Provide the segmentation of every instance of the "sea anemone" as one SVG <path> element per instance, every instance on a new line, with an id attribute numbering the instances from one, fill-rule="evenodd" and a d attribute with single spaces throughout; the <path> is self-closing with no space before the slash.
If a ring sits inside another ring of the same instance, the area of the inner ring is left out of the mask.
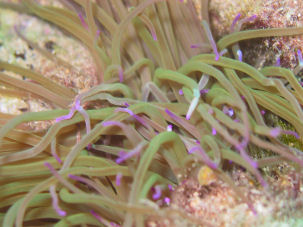
<path id="1" fill-rule="evenodd" d="M 0 180 L 1 222 L 4 227 L 39 225 L 70 226 L 84 224 L 96 226 L 143 226 L 149 216 L 172 218 L 178 216 L 193 224 L 213 225 L 208 221 L 186 213 L 183 209 L 170 206 L 170 194 L 173 188 L 188 178 L 195 169 L 206 169 L 207 173 L 200 173 L 197 179 L 200 183 L 211 176 L 216 176 L 231 186 L 240 199 L 247 203 L 252 212 L 257 213 L 252 204 L 236 186 L 228 173 L 229 165 L 239 166 L 246 170 L 264 187 L 269 187 L 260 170 L 264 167 L 286 162 L 300 170 L 303 165 L 301 146 L 293 147 L 283 143 L 282 136 L 300 141 L 303 135 L 303 88 L 292 71 L 278 66 L 269 66 L 259 70 L 244 62 L 238 42 L 261 37 L 303 35 L 303 28 L 299 27 L 240 31 L 241 25 L 255 19 L 257 15 L 238 21 L 240 16 L 236 16 L 230 34 L 215 42 L 208 24 L 207 0 L 202 0 L 201 21 L 192 1 L 164 0 L 111 1 L 61 0 L 62 8 L 40 4 L 33 0 L 27 0 L 17 4 L 0 2 L 0 6 L 36 16 L 57 26 L 80 41 L 86 46 L 94 60 L 96 72 L 93 76 L 94 86 L 83 93 L 63 86 L 30 69 L 6 62 L 0 61 L 0 81 L 5 87 L 0 92 L 21 95 L 25 92 L 54 106 L 50 111 L 24 113 L 15 117 L 2 113 L 0 136 Z M 22 29 L 16 24 L 15 29 L 18 36 L 46 57 L 66 68 L 76 71 L 69 63 L 49 53 L 22 34 Z M 30 131 L 23 129 L 27 122 L 52 120 L 52 125 L 45 131 Z M 288 123 L 289 130 L 267 124 L 264 115 L 274 115 Z M 19 74 L 31 80 L 21 80 L 11 76 L 8 72 Z M 265 155 L 258 159 L 253 155 L 256 151 Z"/>

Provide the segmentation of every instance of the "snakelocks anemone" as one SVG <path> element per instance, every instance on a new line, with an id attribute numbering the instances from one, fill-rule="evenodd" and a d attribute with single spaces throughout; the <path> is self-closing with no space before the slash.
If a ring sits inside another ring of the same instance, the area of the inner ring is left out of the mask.
<path id="1" fill-rule="evenodd" d="M 25 0 L 18 3 L 0 2 L 1 7 L 32 15 L 53 24 L 85 45 L 94 60 L 96 73 L 92 75 L 93 87 L 82 92 L 62 85 L 31 69 L 0 60 L 0 92 L 13 94 L 17 97 L 27 94 L 52 106 L 52 110 L 37 112 L 28 112 L 14 117 L 9 114 L 1 114 L 0 145 L 0 220 L 3 227 L 40 226 L 144 226 L 149 218 L 182 219 L 187 225 L 216 226 L 216 222 L 202 219 L 185 211 L 182 207 L 171 206 L 171 194 L 174 188 L 193 176 L 203 185 L 203 176 L 214 175 L 232 188 L 239 200 L 247 204 L 251 212 L 257 215 L 258 211 L 250 200 L 236 185 L 229 172 L 231 165 L 249 172 L 254 185 L 270 189 L 270 185 L 264 176 L 262 168 L 286 162 L 300 173 L 303 165 L 303 156 L 301 143 L 303 134 L 303 89 L 297 77 L 302 68 L 303 59 L 298 49 L 298 67 L 293 71 L 277 66 L 269 66 L 257 69 L 243 61 L 239 42 L 263 37 L 284 36 L 294 36 L 303 34 L 303 27 L 250 30 L 241 31 L 241 26 L 256 19 L 258 14 L 243 19 L 237 14 L 228 34 L 216 42 L 209 27 L 207 0 L 201 0 L 201 12 L 197 12 L 193 0 L 61 0 L 62 7 L 49 6 L 33 0 Z M 66 61 L 40 47 L 24 34 L 20 25 L 16 23 L 14 31 L 17 36 L 47 58 L 77 74 L 83 74 Z M 52 125 L 45 130 L 26 130 L 25 124 L 34 121 L 52 121 Z M 284 121 L 288 129 L 267 123 L 265 116 L 273 115 Z M 296 141 L 295 147 L 285 143 L 285 138 Z M 10 72 L 23 76 L 24 80 L 11 76 Z"/>

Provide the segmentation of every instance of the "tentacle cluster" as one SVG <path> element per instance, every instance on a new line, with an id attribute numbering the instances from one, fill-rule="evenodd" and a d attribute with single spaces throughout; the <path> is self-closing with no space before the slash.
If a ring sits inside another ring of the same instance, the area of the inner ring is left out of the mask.
<path id="1" fill-rule="evenodd" d="M 149 215 L 173 218 L 176 214 L 192 223 L 207 225 L 213 224 L 187 214 L 183 210 L 169 207 L 170 188 L 179 184 L 190 175 L 186 168 L 193 162 L 208 166 L 222 179 L 231 185 L 241 198 L 254 210 L 251 204 L 234 184 L 223 166 L 226 160 L 243 167 L 253 174 L 263 186 L 268 186 L 258 168 L 286 161 L 302 168 L 303 162 L 301 147 L 294 148 L 280 142 L 280 136 L 286 134 L 301 140 L 303 133 L 303 89 L 291 70 L 275 66 L 268 67 L 258 70 L 244 62 L 237 51 L 236 60 L 230 57 L 232 52 L 238 49 L 237 41 L 260 37 L 303 34 L 303 28 L 273 29 L 245 31 L 236 31 L 221 39 L 216 46 L 206 21 L 202 22 L 206 32 L 202 29 L 192 1 L 183 2 L 175 0 L 115 1 L 94 1 L 85 0 L 61 1 L 65 8 L 38 5 L 34 0 L 29 0 L 20 5 L 0 3 L 1 6 L 32 14 L 59 26 L 80 40 L 90 51 L 96 64 L 97 72 L 96 86 L 83 93 L 78 94 L 30 70 L 0 61 L 0 68 L 20 74 L 31 79 L 36 83 L 18 81 L 4 72 L 0 72 L 0 81 L 18 95 L 20 87 L 26 93 L 31 93 L 61 109 L 35 113 L 28 113 L 12 118 L 7 115 L 2 115 L 0 134 L 0 181 L 1 221 L 3 226 L 25 226 L 33 221 L 44 225 L 50 220 L 56 220 L 55 226 L 69 226 L 83 224 L 106 226 L 142 226 Z M 40 133 L 22 130 L 23 122 L 53 120 L 53 125 L 45 132 Z M 268 126 L 263 113 L 276 115 L 289 123 L 296 132 Z M 274 155 L 257 160 L 250 156 L 250 147 L 258 148 L 260 152 L 271 151 Z M 98 109 L 91 106 L 101 101 L 104 108 Z M 200 48 L 190 48 L 198 43 Z M 68 106 L 75 102 L 70 111 Z M 210 53 L 213 47 L 215 54 Z"/>

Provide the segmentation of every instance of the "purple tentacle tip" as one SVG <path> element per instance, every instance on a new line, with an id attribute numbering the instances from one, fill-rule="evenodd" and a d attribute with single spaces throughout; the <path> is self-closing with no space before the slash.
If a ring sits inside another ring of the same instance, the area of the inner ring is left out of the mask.
<path id="1" fill-rule="evenodd" d="M 124 151 L 120 151 L 119 154 L 119 158 L 116 159 L 116 163 L 119 164 L 123 162 L 126 158 L 125 156 L 128 154 Z"/>
<path id="2" fill-rule="evenodd" d="M 302 67 L 303 61 L 302 53 L 300 49 L 298 49 L 297 52 L 298 59 L 300 67 L 301 65 Z"/>
<path id="3" fill-rule="evenodd" d="M 100 215 L 98 215 L 95 211 L 91 210 L 90 213 L 101 223 L 103 223 L 103 220 Z"/>
<path id="4" fill-rule="evenodd" d="M 169 197 L 165 197 L 164 200 L 165 204 L 169 205 L 170 203 L 170 198 Z"/>
<path id="5" fill-rule="evenodd" d="M 168 184 L 169 191 L 174 191 L 173 186 L 170 184 Z"/>
<path id="6" fill-rule="evenodd" d="M 119 186 L 121 185 L 121 180 L 123 175 L 121 174 L 123 173 L 118 173 L 116 176 L 116 185 Z"/>
<path id="7" fill-rule="evenodd" d="M 276 62 L 275 66 L 279 66 L 277 67 L 281 66 L 281 61 L 279 56 L 276 60 Z"/>
<path id="8" fill-rule="evenodd" d="M 155 192 L 154 192 L 153 196 L 152 196 L 154 200 L 157 200 L 161 197 L 162 193 L 161 187 L 158 185 L 153 188 Z"/>
<path id="9" fill-rule="evenodd" d="M 157 36 L 153 31 L 152 36 L 154 41 L 157 41 Z"/>
<path id="10" fill-rule="evenodd" d="M 233 32 L 236 24 L 240 18 L 241 17 L 241 13 L 238 13 L 234 19 L 230 28 L 230 32 Z"/>
<path id="11" fill-rule="evenodd" d="M 237 51 L 238 60 L 242 62 L 243 55 L 241 50 L 240 49 L 238 50 Z"/>
<path id="12" fill-rule="evenodd" d="M 52 204 L 53 208 L 59 216 L 66 216 L 67 213 L 59 207 L 58 198 L 56 192 L 55 186 L 53 185 L 51 185 L 49 189 L 52 199 Z"/>
<path id="13" fill-rule="evenodd" d="M 209 89 L 201 89 L 200 92 L 200 94 L 205 94 L 209 92 Z"/>
<path id="14" fill-rule="evenodd" d="M 167 131 L 172 131 L 172 125 L 168 125 L 167 127 Z"/>
<path id="15" fill-rule="evenodd" d="M 270 131 L 270 135 L 273 137 L 276 137 L 280 135 L 281 133 L 281 129 L 279 128 L 275 128 Z"/>

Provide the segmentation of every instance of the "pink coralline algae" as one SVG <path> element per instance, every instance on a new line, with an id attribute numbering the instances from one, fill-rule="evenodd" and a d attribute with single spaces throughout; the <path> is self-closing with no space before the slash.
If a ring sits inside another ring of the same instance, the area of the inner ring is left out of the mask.
<path id="1" fill-rule="evenodd" d="M 254 14 L 258 16 L 255 20 L 243 25 L 241 30 L 253 29 L 272 28 L 299 27 L 303 26 L 303 15 L 302 17 L 303 2 L 296 0 L 282 0 L 278 1 L 272 0 L 259 0 L 255 1 L 249 0 L 236 0 L 226 1 L 223 3 L 219 0 L 212 0 L 210 3 L 210 13 L 212 28 L 217 39 L 229 33 L 232 23 L 237 16 L 237 15 L 241 14 L 241 19 L 248 17 Z M 297 56 L 297 51 L 300 50 L 303 45 L 303 41 L 302 36 L 292 36 L 287 37 L 278 37 L 249 40 L 250 41 L 240 43 L 241 49 L 243 53 L 243 60 L 258 67 L 263 67 L 269 65 L 276 65 L 277 61 L 283 67 L 294 69 L 298 64 L 299 60 Z"/>

